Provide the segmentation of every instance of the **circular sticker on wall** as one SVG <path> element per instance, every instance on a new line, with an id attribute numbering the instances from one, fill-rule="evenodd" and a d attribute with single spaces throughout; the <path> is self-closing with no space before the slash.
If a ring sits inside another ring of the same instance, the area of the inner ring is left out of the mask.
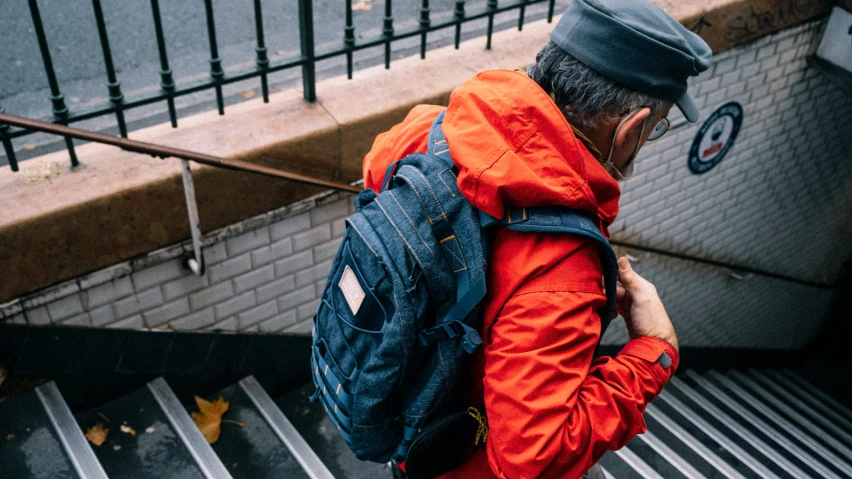
<path id="1" fill-rule="evenodd" d="M 742 106 L 736 102 L 730 102 L 721 106 L 712 113 L 702 125 L 697 134 L 689 151 L 688 164 L 690 171 L 695 174 L 702 174 L 710 170 L 722 160 L 734 143 L 742 124 L 743 114 Z"/>

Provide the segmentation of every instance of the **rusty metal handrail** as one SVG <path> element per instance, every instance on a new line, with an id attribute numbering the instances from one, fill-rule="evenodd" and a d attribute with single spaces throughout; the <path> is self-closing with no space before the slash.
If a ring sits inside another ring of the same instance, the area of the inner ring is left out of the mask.
<path id="1" fill-rule="evenodd" d="M 240 171 L 338 190 L 357 193 L 363 189 L 359 186 L 317 178 L 259 165 L 244 161 L 228 159 L 192 151 L 113 136 L 52 123 L 5 114 L 0 114 L 0 124 L 6 124 L 83 140 L 112 145 L 128 151 L 146 154 L 156 157 L 163 158 L 173 157 L 185 160 L 190 160 L 202 164 L 236 171 Z"/>

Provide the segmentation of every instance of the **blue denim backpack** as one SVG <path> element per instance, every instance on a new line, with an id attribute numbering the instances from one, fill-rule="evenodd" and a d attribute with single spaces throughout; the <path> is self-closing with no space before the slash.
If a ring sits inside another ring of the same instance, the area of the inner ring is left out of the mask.
<path id="1" fill-rule="evenodd" d="M 547 231 L 562 232 L 594 238 L 600 247 L 608 303 L 600 313 L 602 335 L 615 309 L 616 262 L 614 253 L 594 221 L 574 211 L 561 208 L 510 208 L 505 218 L 497 219 L 476 210 L 460 193 L 449 149 L 442 131 L 443 112 L 435 119 L 428 138 L 428 153 L 415 153 L 389 165 L 380 195 L 367 188 L 355 200 L 356 212 L 347 219 L 347 229 L 335 258 L 313 323 L 312 377 L 317 389 L 313 399 L 321 401 L 334 425 L 358 458 L 378 462 L 404 462 L 420 431 L 458 408 L 457 397 L 461 359 L 483 345 L 477 330 L 482 316 L 477 307 L 486 293 L 487 227 L 501 226 L 520 231 Z"/>

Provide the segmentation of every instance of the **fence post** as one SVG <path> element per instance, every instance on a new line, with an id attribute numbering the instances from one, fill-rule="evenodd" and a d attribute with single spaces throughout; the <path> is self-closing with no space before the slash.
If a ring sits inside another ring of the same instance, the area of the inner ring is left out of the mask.
<path id="1" fill-rule="evenodd" d="M 54 116 L 57 122 L 61 124 L 67 124 L 68 114 L 68 109 L 64 101 L 64 96 L 61 94 L 52 61 L 43 24 L 38 5 L 36 0 L 29 0 L 29 5 L 36 34 L 51 92 L 50 99 L 52 103 Z M 65 137 L 66 148 L 69 153 L 72 168 L 79 165 L 72 139 L 69 137 Z"/>
<path id="2" fill-rule="evenodd" d="M 93 0 L 93 6 L 96 22 L 101 43 L 108 80 L 107 84 L 110 102 L 114 106 L 118 124 L 119 132 L 122 137 L 127 137 L 127 129 L 123 109 L 123 105 L 124 97 L 121 91 L 120 83 L 117 79 L 110 48 L 108 34 L 103 12 L 100 0 Z"/>
<path id="3" fill-rule="evenodd" d="M 303 87 L 305 100 L 309 102 L 316 102 L 315 82 L 316 84 L 315 71 L 314 38 L 313 24 L 312 0 L 298 0 L 301 47 Z"/>
<path id="4" fill-rule="evenodd" d="M 261 77 L 261 85 L 263 100 L 265 103 L 269 103 L 269 93 L 267 72 L 270 62 L 267 55 L 267 49 L 265 45 L 261 0 L 255 0 L 254 3 L 257 41 L 256 54 L 256 62 L 258 69 L 262 72 Z"/>
<path id="5" fill-rule="evenodd" d="M 385 0 L 385 15 L 383 19 L 383 24 L 382 31 L 383 35 L 386 39 L 385 46 L 385 68 L 390 69 L 391 53 L 391 42 L 394 33 L 392 7 L 392 0 Z"/>
<path id="6" fill-rule="evenodd" d="M 210 71 L 210 75 L 213 79 L 215 83 L 216 100 L 219 114 L 224 116 L 224 101 L 221 81 L 224 77 L 224 72 L 221 65 L 221 59 L 219 55 L 216 35 L 214 15 L 212 0 L 205 0 L 205 5 L 206 19 L 208 30 L 209 44 L 211 53 L 211 57 L 209 61 L 211 67 Z"/>
<path id="7" fill-rule="evenodd" d="M 165 40 L 158 0 L 151 0 L 151 4 L 161 68 L 159 72 L 161 79 L 160 85 L 161 89 L 167 96 L 167 102 L 171 124 L 173 128 L 177 128 L 177 117 L 174 98 L 174 94 L 176 87 L 173 77 L 173 73 L 169 66 Z"/>

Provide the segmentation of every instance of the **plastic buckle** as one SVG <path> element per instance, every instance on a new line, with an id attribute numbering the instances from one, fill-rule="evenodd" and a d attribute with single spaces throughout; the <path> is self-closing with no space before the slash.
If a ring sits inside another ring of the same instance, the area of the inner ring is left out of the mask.
<path id="1" fill-rule="evenodd" d="M 482 346 L 483 342 L 478 332 L 474 329 L 466 326 L 465 329 L 467 330 L 466 334 L 462 338 L 462 347 L 468 354 L 472 354 Z"/>

